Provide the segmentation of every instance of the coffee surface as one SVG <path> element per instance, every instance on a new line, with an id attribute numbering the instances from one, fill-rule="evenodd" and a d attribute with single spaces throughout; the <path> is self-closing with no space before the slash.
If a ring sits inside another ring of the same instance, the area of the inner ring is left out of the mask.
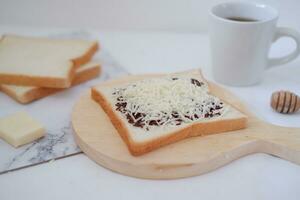
<path id="1" fill-rule="evenodd" d="M 259 20 L 251 18 L 239 17 L 230 17 L 226 18 L 226 19 L 234 21 L 245 22 L 254 22 L 259 21 Z"/>

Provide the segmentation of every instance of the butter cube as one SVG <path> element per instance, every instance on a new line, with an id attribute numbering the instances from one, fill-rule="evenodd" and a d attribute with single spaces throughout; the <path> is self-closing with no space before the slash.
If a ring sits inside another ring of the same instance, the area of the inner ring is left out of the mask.
<path id="1" fill-rule="evenodd" d="M 27 143 L 29 143 L 39 138 L 44 136 L 45 132 L 45 130 L 42 125 L 29 116 L 27 113 L 23 112 L 19 112 L 12 115 L 0 119 L 0 137 L 10 144 L 15 147 L 18 147 Z"/>

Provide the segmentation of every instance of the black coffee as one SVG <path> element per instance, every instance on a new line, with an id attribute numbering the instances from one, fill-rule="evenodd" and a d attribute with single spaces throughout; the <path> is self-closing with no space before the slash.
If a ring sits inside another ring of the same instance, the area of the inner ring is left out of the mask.
<path id="1" fill-rule="evenodd" d="M 226 18 L 226 19 L 234 21 L 245 22 L 254 22 L 259 21 L 259 20 L 251 18 L 239 17 L 230 17 Z"/>

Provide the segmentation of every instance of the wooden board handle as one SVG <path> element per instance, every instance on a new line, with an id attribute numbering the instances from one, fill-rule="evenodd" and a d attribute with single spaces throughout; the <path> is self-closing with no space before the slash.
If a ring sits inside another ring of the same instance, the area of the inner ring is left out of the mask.
<path id="1" fill-rule="evenodd" d="M 259 146 L 260 151 L 269 154 L 285 159 L 300 165 L 300 128 L 291 128 L 278 126 L 265 123 L 264 124 L 264 128 L 260 133 L 256 133 L 256 137 L 258 138 Z"/>

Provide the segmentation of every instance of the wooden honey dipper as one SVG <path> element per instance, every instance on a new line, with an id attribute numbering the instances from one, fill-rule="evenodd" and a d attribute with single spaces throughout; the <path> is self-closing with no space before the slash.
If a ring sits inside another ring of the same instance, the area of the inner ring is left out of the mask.
<path id="1" fill-rule="evenodd" d="M 289 91 L 285 91 L 281 90 L 281 91 L 274 92 L 271 97 L 271 107 L 278 112 L 286 114 L 293 113 L 299 110 L 300 108 L 300 97 L 293 93 Z"/>

